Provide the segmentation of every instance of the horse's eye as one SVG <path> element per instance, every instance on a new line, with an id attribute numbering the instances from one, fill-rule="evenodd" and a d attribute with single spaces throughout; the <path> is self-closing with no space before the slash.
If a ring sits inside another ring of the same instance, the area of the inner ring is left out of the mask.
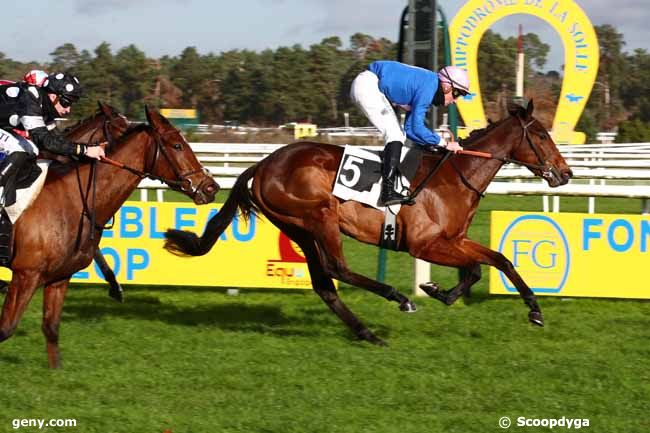
<path id="1" fill-rule="evenodd" d="M 174 145 L 173 143 L 173 148 L 176 150 L 182 150 L 182 144 L 180 143 L 175 143 Z"/>

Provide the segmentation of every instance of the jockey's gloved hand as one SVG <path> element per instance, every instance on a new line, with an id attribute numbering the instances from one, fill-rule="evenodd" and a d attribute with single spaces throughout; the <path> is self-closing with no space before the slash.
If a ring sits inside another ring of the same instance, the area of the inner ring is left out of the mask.
<path id="1" fill-rule="evenodd" d="M 103 157 L 105 156 L 104 148 L 101 146 L 90 146 L 86 148 L 85 152 L 85 156 L 99 160 Z"/>
<path id="2" fill-rule="evenodd" d="M 447 143 L 446 149 L 452 152 L 457 153 L 462 150 L 463 150 L 463 148 L 458 142 L 452 141 Z"/>

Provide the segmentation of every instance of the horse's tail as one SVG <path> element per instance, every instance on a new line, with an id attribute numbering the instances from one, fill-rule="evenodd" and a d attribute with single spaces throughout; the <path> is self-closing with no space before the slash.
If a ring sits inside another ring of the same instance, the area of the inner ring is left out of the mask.
<path id="1" fill-rule="evenodd" d="M 253 202 L 247 182 L 255 175 L 257 164 L 245 170 L 237 179 L 223 207 L 210 219 L 202 236 L 198 237 L 195 233 L 185 231 L 170 229 L 165 234 L 166 240 L 164 248 L 177 256 L 197 256 L 207 254 L 231 222 L 236 215 L 238 206 L 243 216 L 247 221 L 251 214 L 256 214 L 260 211 Z"/>

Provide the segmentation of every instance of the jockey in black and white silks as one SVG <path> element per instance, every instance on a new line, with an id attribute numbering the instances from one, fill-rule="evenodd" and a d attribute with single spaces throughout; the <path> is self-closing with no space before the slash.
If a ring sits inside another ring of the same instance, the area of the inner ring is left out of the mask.
<path id="1" fill-rule="evenodd" d="M 0 85 L 0 152 L 4 158 L 0 164 L 0 187 L 5 187 L 0 200 L 0 205 L 8 205 L 6 194 L 8 185 L 25 164 L 35 161 L 40 149 L 63 155 L 84 155 L 94 158 L 103 157 L 103 147 L 89 148 L 82 144 L 71 143 L 55 130 L 55 119 L 69 114 L 71 105 L 82 96 L 81 86 L 76 76 L 62 73 L 57 73 L 48 76 L 43 82 L 41 87 L 24 82 Z"/>
<path id="2" fill-rule="evenodd" d="M 0 85 L 0 215 L 0 238 L 11 235 L 11 223 L 5 224 L 8 220 L 4 208 L 14 203 L 17 177 L 34 169 L 39 150 L 46 150 L 56 154 L 84 156 L 99 159 L 105 154 L 102 146 L 88 147 L 82 144 L 71 143 L 55 129 L 55 119 L 70 114 L 71 105 L 82 96 L 82 88 L 77 77 L 64 73 L 50 74 L 44 81 L 40 75 L 31 76 L 28 72 L 25 82 L 9 83 Z M 9 252 L 2 247 L 3 239 L 0 239 L 0 261 L 9 260 Z"/>

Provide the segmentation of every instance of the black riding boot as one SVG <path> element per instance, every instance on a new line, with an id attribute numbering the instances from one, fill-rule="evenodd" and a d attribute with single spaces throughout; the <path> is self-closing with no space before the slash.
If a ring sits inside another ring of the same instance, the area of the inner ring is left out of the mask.
<path id="1" fill-rule="evenodd" d="M 402 147 L 402 143 L 398 141 L 394 141 L 387 144 L 384 150 L 382 166 L 382 187 L 379 202 L 379 206 L 387 206 L 397 204 L 401 204 L 408 201 L 408 197 L 402 195 L 395 191 L 395 180 L 397 176 L 400 157 Z"/>
<path id="2" fill-rule="evenodd" d="M 33 156 L 25 152 L 14 152 L 6 157 L 0 165 L 0 262 L 0 266 L 8 267 L 11 261 L 12 256 L 13 236 L 13 225 L 5 210 L 5 207 L 14 204 L 16 199 L 16 182 L 18 174 L 25 165 Z"/>
<path id="3" fill-rule="evenodd" d="M 5 267 L 9 267 L 12 256 L 13 225 L 11 221 L 3 208 L 0 208 L 0 266 Z"/>

